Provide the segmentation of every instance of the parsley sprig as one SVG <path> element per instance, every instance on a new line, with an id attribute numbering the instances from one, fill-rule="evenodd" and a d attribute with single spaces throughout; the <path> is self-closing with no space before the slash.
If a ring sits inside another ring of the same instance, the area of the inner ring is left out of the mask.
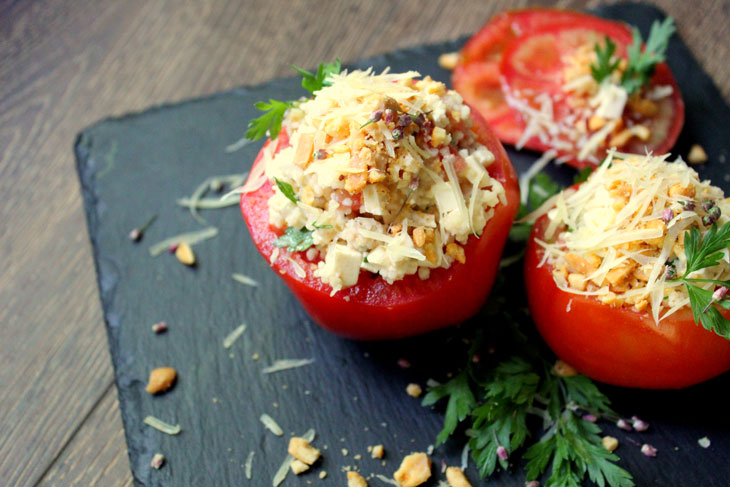
<path id="1" fill-rule="evenodd" d="M 687 277 L 694 272 L 717 265 L 723 257 L 723 252 L 730 247 L 730 221 L 718 229 L 717 224 L 713 224 L 703 237 L 697 228 L 692 228 L 687 231 L 684 238 L 686 261 L 686 270 L 683 276 L 674 279 L 681 281 L 686 286 L 694 319 L 696 324 L 701 323 L 703 327 L 725 338 L 730 340 L 730 322 L 720 312 L 715 305 L 719 306 L 725 309 L 730 309 L 730 300 L 727 294 L 727 289 L 730 289 L 730 281 L 712 280 L 691 278 Z M 708 290 L 701 287 L 701 283 L 713 283 L 719 287 L 715 290 Z M 721 288 L 725 288 L 724 293 Z"/>
<path id="2" fill-rule="evenodd" d="M 298 105 L 299 101 L 279 101 L 271 99 L 267 102 L 259 102 L 254 105 L 256 109 L 265 113 L 259 117 L 249 121 L 246 137 L 251 140 L 256 140 L 263 137 L 268 136 L 273 140 L 277 138 L 280 132 L 282 123 L 286 110 Z M 317 91 L 330 84 L 329 79 L 330 75 L 339 73 L 341 69 L 341 63 L 338 58 L 333 62 L 320 64 L 315 74 L 306 70 L 292 65 L 292 68 L 302 75 L 302 86 L 313 95 Z"/>
<path id="3" fill-rule="evenodd" d="M 661 22 L 657 21 L 653 22 L 645 47 L 641 33 L 634 27 L 632 31 L 632 44 L 627 47 L 628 58 L 627 66 L 621 77 L 621 85 L 626 89 L 627 93 L 631 94 L 639 90 L 648 83 L 654 72 L 656 65 L 664 61 L 670 37 L 677 31 L 672 17 L 668 17 Z M 615 43 L 606 36 L 605 47 L 595 44 L 597 59 L 596 64 L 591 65 L 591 74 L 599 84 L 618 68 L 620 60 L 613 57 L 616 47 Z"/>

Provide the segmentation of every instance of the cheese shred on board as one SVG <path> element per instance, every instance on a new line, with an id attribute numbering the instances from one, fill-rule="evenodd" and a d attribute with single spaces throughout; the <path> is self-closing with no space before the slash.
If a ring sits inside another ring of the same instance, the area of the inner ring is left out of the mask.
<path id="1" fill-rule="evenodd" d="M 264 151 L 262 170 L 242 191 L 255 191 L 268 179 L 275 191 L 268 202 L 269 224 L 280 229 L 291 229 L 312 240 L 305 253 L 315 276 L 332 287 L 332 292 L 355 285 L 361 269 L 377 274 L 390 283 L 412 274 L 428 279 L 430 269 L 449 266 L 463 259 L 463 247 L 470 235 L 479 235 L 493 214 L 493 208 L 506 200 L 504 187 L 486 171 L 496 157 L 477 138 L 471 127 L 470 111 L 458 94 L 428 77 L 419 80 L 417 72 L 376 74 L 369 70 L 330 75 L 330 85 L 316 92 L 314 97 L 289 109 L 283 122 L 283 132 L 289 136 L 289 145 L 278 151 Z"/>
<path id="2" fill-rule="evenodd" d="M 639 156 L 609 151 L 606 161 L 577 189 L 569 189 L 558 195 L 547 213 L 549 220 L 544 241 L 537 241 L 546 251 L 541 265 L 550 264 L 557 287 L 567 292 L 595 297 L 607 305 L 629 307 L 651 313 L 655 323 L 690 304 L 686 287 L 672 276 L 683 276 L 686 269 L 684 239 L 687 229 L 697 228 L 702 236 L 716 223 L 719 227 L 730 219 L 730 200 L 726 199 L 721 189 L 699 179 L 697 173 L 680 160 L 668 163 L 667 156 Z M 724 280 L 730 279 L 730 255 L 726 248 L 719 264 L 696 271 L 687 277 L 703 279 Z"/>

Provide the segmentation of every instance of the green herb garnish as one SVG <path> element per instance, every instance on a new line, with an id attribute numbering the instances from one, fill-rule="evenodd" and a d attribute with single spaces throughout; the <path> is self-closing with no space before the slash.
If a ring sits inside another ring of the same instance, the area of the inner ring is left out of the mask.
<path id="1" fill-rule="evenodd" d="M 594 171 L 596 169 L 590 166 L 586 166 L 579 171 L 573 178 L 573 183 L 578 184 L 586 181 Z"/>
<path id="2" fill-rule="evenodd" d="M 277 138 L 281 130 L 281 125 L 286 111 L 290 108 L 298 105 L 299 101 L 286 101 L 286 102 L 270 99 L 269 102 L 259 102 L 254 105 L 256 109 L 265 112 L 261 116 L 250 121 L 246 133 L 246 138 L 250 140 L 256 140 L 267 135 L 273 140 Z M 312 94 L 317 91 L 330 84 L 328 77 L 332 74 L 340 73 L 341 63 L 338 58 L 334 62 L 328 63 L 320 64 L 315 74 L 298 67 L 294 66 L 291 67 L 303 76 L 302 82 L 302 86 Z"/>
<path id="3" fill-rule="evenodd" d="M 540 172 L 530 181 L 527 200 L 527 205 L 521 203 L 515 220 L 519 220 L 530 212 L 535 210 L 551 197 L 563 189 L 561 185 L 556 182 L 546 173 Z M 532 227 L 531 223 L 522 222 L 524 223 L 514 223 L 510 231 L 510 239 L 515 242 L 523 242 L 527 240 Z"/>
<path id="4" fill-rule="evenodd" d="M 295 204 L 299 201 L 292 186 L 288 183 L 282 181 L 277 178 L 274 178 L 276 184 L 278 188 L 282 193 L 286 197 L 293 203 Z"/>
<path id="5" fill-rule="evenodd" d="M 600 426 L 587 419 L 587 414 L 613 420 L 617 418 L 609 405 L 609 401 L 588 377 L 580 375 L 561 377 L 551 374 L 548 361 L 524 352 L 506 358 L 486 369 L 474 363 L 472 354 L 464 369 L 447 382 L 430 388 L 423 401 L 424 406 L 432 405 L 441 399 L 447 399 L 443 430 L 437 435 L 436 446 L 444 443 L 456 430 L 460 423 L 467 423 L 467 434 L 472 457 L 481 477 L 489 477 L 500 466 L 504 469 L 510 469 L 510 457 L 526 447 L 524 454 L 527 481 L 547 476 L 546 486 L 580 486 L 586 478 L 598 485 L 613 487 L 632 487 L 634 483 L 630 473 L 617 465 L 618 456 L 602 447 Z M 537 441 L 528 442 L 530 432 L 528 417 L 532 415 L 541 419 L 543 434 Z"/>
<path id="6" fill-rule="evenodd" d="M 328 79 L 331 74 L 338 74 L 341 70 L 341 62 L 338 57 L 333 63 L 323 63 L 319 65 L 316 73 L 314 74 L 308 71 L 293 65 L 290 66 L 302 76 L 302 86 L 312 94 L 326 86 L 332 85 Z"/>
<path id="7" fill-rule="evenodd" d="M 592 77 L 600 84 L 606 78 L 610 76 L 618 67 L 620 63 L 620 59 L 613 57 L 617 45 L 607 36 L 605 38 L 605 48 L 603 48 L 596 42 L 595 49 L 597 57 L 597 63 L 590 66 Z"/>
<path id="8" fill-rule="evenodd" d="M 305 227 L 298 229 L 291 227 L 286 229 L 284 234 L 275 240 L 273 243 L 276 247 L 285 248 L 293 252 L 298 252 L 305 251 L 314 245 L 313 238 L 313 231 L 309 230 Z"/>
<path id="9" fill-rule="evenodd" d="M 692 273 L 705 268 L 718 265 L 723 257 L 723 250 L 730 248 L 730 221 L 718 229 L 717 225 L 713 224 L 703 237 L 697 228 L 691 228 L 685 234 L 684 240 L 686 260 L 686 270 L 683 276 L 675 279 L 685 284 L 689 297 L 695 324 L 701 323 L 704 328 L 730 340 L 730 321 L 726 319 L 714 305 L 730 310 L 730 300 L 727 295 L 727 291 L 730 287 L 730 281 L 698 279 L 686 277 Z M 718 286 L 714 291 L 705 289 L 694 283 L 713 283 Z M 668 263 L 669 277 L 673 277 L 671 273 L 672 264 Z"/>
<path id="10" fill-rule="evenodd" d="M 632 29 L 633 43 L 627 47 L 628 58 L 627 67 L 622 75 L 621 84 L 626 90 L 628 94 L 632 94 L 648 83 L 657 64 L 664 61 L 669 39 L 676 30 L 673 17 L 667 17 L 663 22 L 655 21 L 652 25 L 649 36 L 643 49 L 643 39 L 637 27 Z M 591 74 L 599 84 L 618 67 L 620 60 L 612 60 L 616 45 L 606 36 L 605 48 L 596 43 L 595 49 L 598 63 L 591 65 Z"/>

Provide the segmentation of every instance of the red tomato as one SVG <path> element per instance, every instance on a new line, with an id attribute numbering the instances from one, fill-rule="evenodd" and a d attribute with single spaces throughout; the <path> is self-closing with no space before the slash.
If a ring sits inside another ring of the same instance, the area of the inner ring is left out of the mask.
<path id="1" fill-rule="evenodd" d="M 465 246 L 466 264 L 455 263 L 448 269 L 432 269 L 428 279 L 422 280 L 413 274 L 391 284 L 378 277 L 362 270 L 357 284 L 330 296 L 331 287 L 313 275 L 313 263 L 301 252 L 293 253 L 280 248 L 280 256 L 272 265 L 312 318 L 323 327 L 345 337 L 360 339 L 390 339 L 411 336 L 461 322 L 476 313 L 485 300 L 496 277 L 502 250 L 518 206 L 519 192 L 516 175 L 501 145 L 481 117 L 476 112 L 474 129 L 480 140 L 497 158 L 488 168 L 490 175 L 500 181 L 506 191 L 507 205 L 498 205 L 479 238 L 471 236 Z M 268 200 L 274 191 L 268 180 L 259 190 L 241 195 L 241 210 L 255 244 L 267 262 L 275 248 L 272 242 L 284 231 L 268 226 Z M 288 145 L 287 134 L 281 134 L 277 140 L 266 144 L 278 144 L 275 150 L 280 150 Z M 307 272 L 305 277 L 298 276 L 289 258 Z M 261 163 L 263 153 L 259 153 L 254 166 Z"/>
<path id="2" fill-rule="evenodd" d="M 534 239 L 543 239 L 548 220 L 545 215 L 535 223 L 528 245 L 525 262 L 525 279 L 530 310 L 539 332 L 558 357 L 584 374 L 599 381 L 620 386 L 653 389 L 681 388 L 707 380 L 730 369 L 730 342 L 694 323 L 691 310 L 686 308 L 655 324 L 650 314 L 629 308 L 606 305 L 594 298 L 562 291 L 556 286 L 549 263 L 539 267 L 544 252 Z M 728 318 L 730 312 L 723 311 Z"/>
<path id="3" fill-rule="evenodd" d="M 576 109 L 566 102 L 563 90 L 563 56 L 582 45 L 602 43 L 606 35 L 617 44 L 616 55 L 625 58 L 627 46 L 632 43 L 631 31 L 624 24 L 574 12 L 539 9 L 531 9 L 517 12 L 506 12 L 492 19 L 465 46 L 461 53 L 460 63 L 454 71 L 453 84 L 466 101 L 476 106 L 485 117 L 503 142 L 517 144 L 526 128 L 526 124 L 516 105 L 517 101 L 535 108 L 540 106 L 534 98 L 544 92 L 551 97 L 555 121 L 575 119 Z M 633 139 L 620 150 L 644 154 L 647 149 L 658 153 L 668 152 L 676 141 L 684 121 L 684 105 L 677 84 L 665 63 L 660 63 L 656 69 L 649 86 L 672 86 L 672 95 L 659 100 L 657 115 L 645 117 L 626 109 L 623 122 L 640 123 L 650 129 L 651 135 L 648 141 Z M 558 136 L 562 142 L 557 154 L 566 158 L 569 164 L 579 167 L 594 163 L 576 160 L 580 149 L 573 140 L 567 149 L 564 143 L 570 139 L 565 136 Z M 525 143 L 526 148 L 544 152 L 556 145 L 534 136 Z M 600 147 L 597 156 L 599 161 L 608 147 Z"/>

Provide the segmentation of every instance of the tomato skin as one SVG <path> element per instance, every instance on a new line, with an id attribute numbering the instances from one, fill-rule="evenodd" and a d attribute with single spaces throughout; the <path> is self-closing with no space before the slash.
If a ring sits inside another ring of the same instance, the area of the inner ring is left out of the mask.
<path id="1" fill-rule="evenodd" d="M 519 193 L 517 178 L 503 148 L 481 117 L 475 113 L 475 130 L 480 140 L 495 156 L 496 160 L 488 168 L 489 173 L 501 182 L 506 191 L 507 205 L 500 204 L 495 209 L 495 214 L 487 223 L 480 238 L 470 237 L 465 246 L 466 264 L 455 263 L 448 269 L 432 269 L 429 279 L 422 280 L 413 274 L 391 284 L 362 270 L 357 285 L 342 290 L 330 297 L 331 287 L 313 275 L 312 262 L 307 261 L 303 252 L 293 253 L 280 248 L 280 256 L 272 266 L 313 319 L 324 328 L 344 337 L 369 340 L 402 338 L 460 323 L 476 313 L 485 300 L 496 277 L 502 250 L 518 207 Z M 241 196 L 241 211 L 257 248 L 267 262 L 275 248 L 272 243 L 283 231 L 268 226 L 268 200 L 274 191 L 269 181 L 256 191 Z M 286 255 L 306 270 L 306 277 L 299 277 Z M 275 141 L 278 150 L 287 146 L 286 133 Z M 261 152 L 253 165 L 261 163 Z"/>
<path id="2" fill-rule="evenodd" d="M 705 381 L 730 369 L 730 341 L 723 338 L 695 323 L 690 308 L 685 308 L 655 325 L 650 314 L 623 307 L 608 306 L 594 298 L 562 291 L 556 286 L 549 263 L 539 267 L 544 252 L 534 239 L 543 239 L 548 222 L 547 216 L 543 216 L 535 223 L 528 244 L 525 261 L 525 280 L 530 312 L 541 335 L 557 356 L 585 375 L 602 382 L 619 386 L 650 389 L 678 389 Z M 730 312 L 723 311 L 728 318 Z"/>
<path id="3" fill-rule="evenodd" d="M 514 145 L 520 140 L 527 126 L 520 113 L 507 102 L 507 93 L 515 94 L 523 90 L 537 93 L 544 92 L 552 95 L 557 119 L 570 116 L 573 111 L 564 101 L 558 70 L 560 50 L 570 45 L 570 38 L 554 44 L 537 42 L 537 37 L 574 31 L 596 32 L 599 41 L 607 34 L 617 45 L 617 56 L 626 57 L 626 48 L 632 41 L 631 32 L 625 24 L 575 12 L 552 9 L 528 9 L 505 12 L 494 17 L 466 43 L 460 54 L 460 60 L 452 76 L 454 86 L 467 102 L 474 105 L 488 121 L 501 141 Z M 669 85 L 674 89 L 672 95 L 659 101 L 659 115 L 639 121 L 650 129 L 652 134 L 648 142 L 633 139 L 620 151 L 644 154 L 647 150 L 660 154 L 668 152 L 674 145 L 684 123 L 684 105 L 679 88 L 666 63 L 660 63 L 656 68 L 649 86 Z M 577 160 L 578 150 L 558 150 L 557 156 L 574 167 L 596 166 L 594 162 Z M 543 153 L 553 148 L 536 137 L 531 137 L 523 147 Z M 602 154 L 600 150 L 596 157 L 601 160 Z"/>

